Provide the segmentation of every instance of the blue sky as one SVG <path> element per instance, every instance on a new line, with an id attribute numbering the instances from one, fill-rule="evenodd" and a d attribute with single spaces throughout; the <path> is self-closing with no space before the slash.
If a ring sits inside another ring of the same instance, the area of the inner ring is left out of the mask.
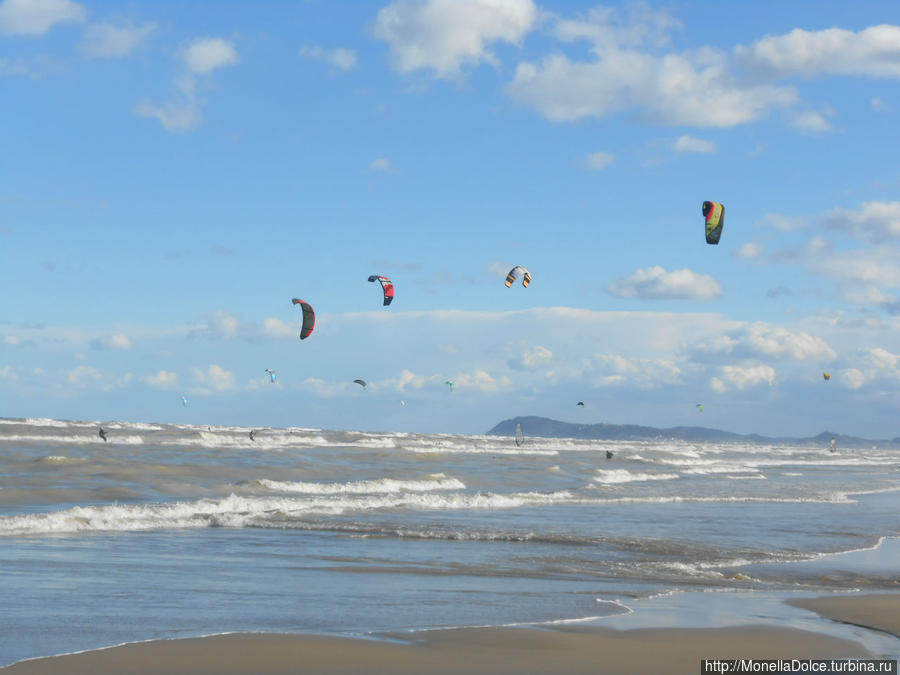
<path id="1" fill-rule="evenodd" d="M 607 4 L 521 0 L 400 0 L 390 3 L 272 2 L 159 3 L 4 0 L 0 3 L 0 263 L 0 415 L 443 432 L 479 432 L 515 415 L 540 414 L 570 421 L 712 426 L 741 432 L 804 435 L 830 430 L 872 437 L 900 437 L 900 142 L 900 5 L 892 2 L 680 2 Z M 719 246 L 705 244 L 701 203 L 711 199 L 726 204 L 726 226 Z M 316 332 L 300 343 L 295 296 L 317 308 Z M 385 309 L 369 274 L 387 274 L 397 286 L 396 301 Z M 531 287 L 504 287 L 505 273 L 516 264 L 532 271 Z"/>

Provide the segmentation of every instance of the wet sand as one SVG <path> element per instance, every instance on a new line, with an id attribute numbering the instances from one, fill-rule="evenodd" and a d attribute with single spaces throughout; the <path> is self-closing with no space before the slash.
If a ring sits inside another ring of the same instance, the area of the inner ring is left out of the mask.
<path id="1" fill-rule="evenodd" d="M 788 604 L 815 612 L 828 619 L 882 631 L 900 637 L 900 594 L 885 594 L 881 595 L 849 596 L 837 596 L 789 600 Z"/>
<path id="2" fill-rule="evenodd" d="M 583 628 L 548 630 L 517 628 L 468 628 L 387 636 L 412 642 L 407 643 L 305 635 L 236 634 L 131 644 L 77 654 L 23 661 L 0 670 L 5 674 L 119 674 L 182 673 L 194 675 L 213 673 L 376 673 L 420 674 L 439 673 L 698 673 L 702 658 L 812 658 L 869 657 L 867 650 L 857 643 L 807 631 L 775 626 L 751 626 L 714 629 L 643 629 L 623 631 Z"/>

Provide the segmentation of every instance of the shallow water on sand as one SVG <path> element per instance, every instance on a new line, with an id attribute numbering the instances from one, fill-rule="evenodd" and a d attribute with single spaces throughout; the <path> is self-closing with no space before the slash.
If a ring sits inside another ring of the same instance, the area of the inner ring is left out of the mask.
<path id="1" fill-rule="evenodd" d="M 99 423 L 0 419 L 0 658 L 0 666 L 24 658 L 154 638 L 182 637 L 232 631 L 303 632 L 354 634 L 450 626 L 551 622 L 624 614 L 645 599 L 675 591 L 799 591 L 900 590 L 898 567 L 828 554 L 877 548 L 886 536 L 900 536 L 900 452 L 882 449 L 848 450 L 786 445 L 696 444 L 664 440 L 632 443 L 528 438 L 522 447 L 503 437 L 285 429 L 258 430 L 251 442 L 248 428 L 104 422 L 109 442 L 97 437 Z"/>

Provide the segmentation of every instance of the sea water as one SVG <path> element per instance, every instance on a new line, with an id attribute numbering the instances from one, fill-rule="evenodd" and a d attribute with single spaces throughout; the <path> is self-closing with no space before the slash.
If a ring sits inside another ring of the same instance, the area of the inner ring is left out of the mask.
<path id="1" fill-rule="evenodd" d="M 887 537 L 900 536 L 900 451 L 879 448 L 849 449 L 793 445 L 695 443 L 667 440 L 624 442 L 529 438 L 518 448 L 513 437 L 257 428 L 251 441 L 249 428 L 136 423 L 103 423 L 108 442 L 97 436 L 100 423 L 37 419 L 0 419 L 0 666 L 22 659 L 142 640 L 194 636 L 236 631 L 363 635 L 430 628 L 554 623 L 638 614 L 648 599 L 707 591 L 756 592 L 900 591 L 900 570 L 893 559 L 862 570 L 843 553 L 877 549 Z"/>

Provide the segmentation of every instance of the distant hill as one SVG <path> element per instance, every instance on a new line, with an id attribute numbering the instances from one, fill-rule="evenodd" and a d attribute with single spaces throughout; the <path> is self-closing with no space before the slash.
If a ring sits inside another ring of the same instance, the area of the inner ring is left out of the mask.
<path id="1" fill-rule="evenodd" d="M 520 424 L 523 432 L 526 436 L 607 440 L 679 440 L 703 442 L 784 443 L 804 445 L 827 446 L 833 437 L 838 447 L 900 447 L 900 438 L 875 440 L 855 437 L 828 431 L 806 438 L 768 437 L 757 434 L 742 434 L 702 427 L 675 427 L 662 429 L 653 427 L 627 424 L 623 425 L 601 423 L 597 424 L 581 424 L 564 422 L 537 416 L 527 416 L 504 420 L 488 431 L 486 435 L 514 436 L 516 424 Z"/>

